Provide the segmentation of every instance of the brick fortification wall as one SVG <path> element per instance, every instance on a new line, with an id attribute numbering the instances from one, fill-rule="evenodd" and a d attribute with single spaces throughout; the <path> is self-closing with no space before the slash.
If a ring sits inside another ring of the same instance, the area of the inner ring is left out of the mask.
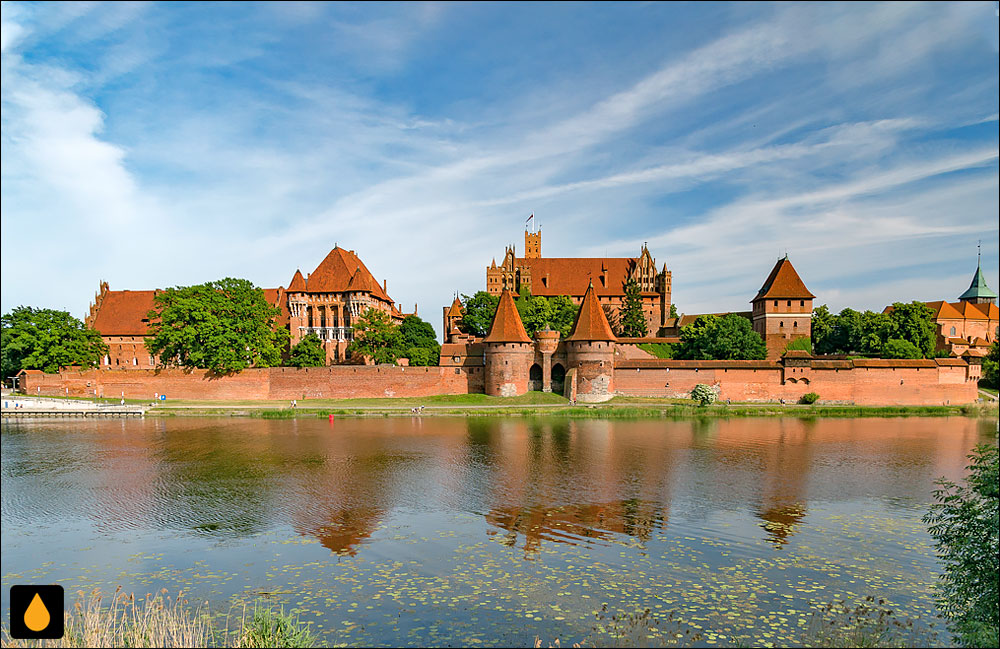
<path id="1" fill-rule="evenodd" d="M 783 367 L 774 361 L 632 361 L 620 362 L 615 371 L 615 384 L 618 395 L 687 398 L 691 389 L 698 383 L 718 387 L 720 399 L 736 401 L 776 401 L 782 399 L 793 404 L 804 394 L 812 392 L 819 394 L 821 402 L 843 402 L 861 405 L 937 405 L 974 403 L 978 397 L 976 380 L 967 378 L 969 368 L 964 364 L 939 366 L 933 361 L 911 361 L 877 362 L 875 367 L 820 368 L 810 367 Z"/>
<path id="2" fill-rule="evenodd" d="M 243 400 L 329 398 L 420 397 L 442 394 L 483 393 L 483 368 L 360 366 L 330 366 L 314 368 L 274 368 L 246 370 L 235 375 L 218 377 L 201 370 L 189 372 L 180 369 L 148 370 L 65 370 L 59 374 L 32 373 L 24 377 L 25 392 L 29 394 L 145 399 L 153 400 L 156 394 L 165 394 L 170 399 L 225 400 Z"/>
<path id="3" fill-rule="evenodd" d="M 974 403 L 977 399 L 978 368 L 953 359 L 913 361 L 840 361 L 789 368 L 776 361 L 677 361 L 653 359 L 619 361 L 614 369 L 612 390 L 619 395 L 685 398 L 698 382 L 719 388 L 720 398 L 736 401 L 786 401 L 793 404 L 805 393 L 816 392 L 823 402 L 848 402 L 863 405 L 929 405 Z M 324 398 L 421 397 L 442 394 L 484 393 L 484 367 L 331 366 L 316 368 L 277 368 L 248 370 L 232 376 L 214 377 L 203 371 L 165 370 L 66 370 L 59 374 L 26 373 L 22 384 L 28 394 L 153 399 L 155 394 L 166 394 L 168 399 L 241 400 Z M 567 375 L 567 386 L 575 385 L 574 375 L 579 369 L 571 366 Z"/>

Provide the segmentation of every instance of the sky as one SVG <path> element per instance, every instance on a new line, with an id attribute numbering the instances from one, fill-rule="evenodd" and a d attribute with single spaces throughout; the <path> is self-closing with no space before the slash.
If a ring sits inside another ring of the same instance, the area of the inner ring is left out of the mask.
<path id="1" fill-rule="evenodd" d="M 684 314 L 746 309 L 778 257 L 787 254 L 820 305 L 878 309 L 894 301 L 956 299 L 972 281 L 980 239 L 986 283 L 998 291 L 998 147 L 998 3 L 775 4 L 645 3 L 582 4 L 44 3 L 2 2 L 2 211 L 2 311 L 21 305 L 67 310 L 82 319 L 103 279 L 114 289 L 152 289 L 242 276 L 262 287 L 287 286 L 297 268 L 309 274 L 336 244 L 356 252 L 407 313 L 413 306 L 441 332 L 441 310 L 455 295 L 485 289 L 485 268 L 512 243 L 521 254 L 527 216 L 541 226 L 543 256 L 637 256 L 643 243 L 673 274 L 673 301 Z"/>

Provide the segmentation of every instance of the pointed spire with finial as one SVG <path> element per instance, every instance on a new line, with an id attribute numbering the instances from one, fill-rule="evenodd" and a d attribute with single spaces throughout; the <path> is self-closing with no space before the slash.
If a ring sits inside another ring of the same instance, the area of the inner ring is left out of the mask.
<path id="1" fill-rule="evenodd" d="M 582 301 L 572 332 L 565 340 L 570 341 L 617 341 L 615 337 L 603 309 L 599 303 L 594 290 L 593 282 L 591 281 Z"/>

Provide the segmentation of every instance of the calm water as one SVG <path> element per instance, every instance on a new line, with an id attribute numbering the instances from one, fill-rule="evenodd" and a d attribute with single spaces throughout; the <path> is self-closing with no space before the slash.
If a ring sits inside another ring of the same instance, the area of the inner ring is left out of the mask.
<path id="1" fill-rule="evenodd" d="M 789 643 L 798 638 L 811 603 L 877 594 L 906 616 L 932 616 L 936 561 L 922 522 L 937 477 L 962 478 L 967 452 L 978 442 L 995 439 L 996 420 L 926 418 L 829 420 L 747 419 L 708 421 L 499 420 L 432 417 L 420 419 L 275 420 L 173 418 L 132 421 L 3 423 L 2 434 L 2 604 L 6 622 L 10 584 L 61 582 L 68 590 L 122 587 L 139 595 L 165 588 L 220 611 L 261 593 L 302 614 L 328 643 L 380 645 L 529 644 L 535 638 L 606 643 L 597 626 L 602 605 L 614 612 L 654 611 L 660 635 L 677 630 L 663 621 L 671 611 L 686 629 L 711 631 L 700 644 L 730 644 L 735 636 L 754 642 Z"/>

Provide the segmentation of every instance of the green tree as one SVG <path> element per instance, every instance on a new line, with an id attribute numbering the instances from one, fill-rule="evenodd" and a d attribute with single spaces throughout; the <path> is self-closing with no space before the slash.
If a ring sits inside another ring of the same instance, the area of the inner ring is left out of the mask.
<path id="1" fill-rule="evenodd" d="M 377 364 L 394 363 L 401 354 L 403 339 L 399 327 L 393 323 L 388 315 L 383 312 L 370 308 L 364 312 L 353 326 L 354 337 L 347 350 L 353 355 L 360 355 L 373 359 Z"/>
<path id="2" fill-rule="evenodd" d="M 435 331 L 431 325 L 417 316 L 411 315 L 406 317 L 400 325 L 401 347 L 405 351 L 404 355 L 409 359 L 409 364 L 415 366 L 427 366 L 438 365 L 440 352 L 440 345 L 437 341 Z"/>
<path id="3" fill-rule="evenodd" d="M 226 278 L 195 286 L 171 288 L 155 296 L 153 309 L 149 312 L 151 336 L 146 339 L 146 349 L 160 358 L 160 364 L 209 369 L 218 374 L 236 373 L 250 367 L 267 367 L 279 365 L 283 351 L 288 348 L 289 336 L 287 329 L 276 327 L 276 321 L 281 309 L 271 306 L 265 299 L 264 292 L 245 279 Z"/>
<path id="4" fill-rule="evenodd" d="M 811 337 L 813 350 L 818 354 L 830 354 L 837 353 L 844 346 L 834 337 L 840 333 L 836 328 L 838 316 L 830 312 L 826 304 L 814 308 L 811 325 Z"/>
<path id="5" fill-rule="evenodd" d="M 459 329 L 464 333 L 480 337 L 486 336 L 499 304 L 499 296 L 492 295 L 485 291 L 480 291 L 471 296 L 462 294 L 463 316 Z"/>
<path id="6" fill-rule="evenodd" d="M 997 447 L 991 443 L 976 446 L 970 457 L 969 474 L 963 486 L 943 479 L 938 481 L 939 488 L 934 491 L 935 502 L 923 518 L 935 543 L 938 556 L 945 566 L 938 585 L 938 606 L 948 621 L 948 628 L 964 647 L 997 647 L 1000 621 L 1000 593 L 997 588 L 1000 577 L 1000 561 L 998 551 L 1000 540 L 1000 485 L 1000 459 Z"/>
<path id="7" fill-rule="evenodd" d="M 625 295 L 621 310 L 620 322 L 623 336 L 630 337 L 644 337 L 648 334 L 648 330 L 643 307 L 641 292 L 637 282 L 633 279 L 628 279 L 624 287 Z"/>
<path id="8" fill-rule="evenodd" d="M 79 320 L 64 311 L 19 306 L 0 318 L 0 357 L 2 361 L 2 379 L 6 381 L 23 369 L 37 369 L 49 373 L 57 372 L 60 367 L 73 366 L 94 367 L 99 365 L 101 359 L 108 351 L 99 332 L 89 329 Z"/>
<path id="9" fill-rule="evenodd" d="M 915 345 L 909 341 L 898 338 L 891 338 L 884 344 L 882 352 L 882 357 L 892 359 L 917 359 L 924 358 L 921 350 Z"/>
<path id="10" fill-rule="evenodd" d="M 323 347 L 323 343 L 315 333 L 310 333 L 305 336 L 295 345 L 291 349 L 288 366 L 297 367 L 320 367 L 326 365 L 326 353 Z"/>
<path id="11" fill-rule="evenodd" d="M 749 320 L 736 314 L 728 314 L 724 316 L 707 315 L 699 317 L 695 322 L 682 328 L 680 334 L 681 339 L 674 358 L 694 360 L 754 360 L 765 359 L 767 354 L 766 346 L 760 335 L 754 331 Z"/>
<path id="12" fill-rule="evenodd" d="M 669 314 L 668 317 L 671 318 L 678 318 L 679 314 L 677 309 L 676 304 L 671 303 L 669 310 Z"/>
<path id="13" fill-rule="evenodd" d="M 934 354 L 937 340 L 936 329 L 933 318 L 935 313 L 924 303 L 917 301 L 909 303 L 896 302 L 888 315 L 891 325 L 889 333 L 891 337 L 907 341 L 916 347 L 920 352 L 922 357 L 931 358 Z"/>
<path id="14" fill-rule="evenodd" d="M 562 338 L 566 338 L 571 332 L 579 310 L 579 306 L 574 304 L 571 298 L 565 295 L 561 295 L 548 298 L 548 304 L 550 312 L 548 325 L 552 330 L 559 331 Z"/>
<path id="15" fill-rule="evenodd" d="M 984 386 L 996 389 L 999 387 L 998 382 L 998 365 L 1000 365 L 1000 347 L 998 347 L 998 341 L 994 340 L 990 347 L 989 351 L 982 364 L 982 378 L 981 382 Z"/>

